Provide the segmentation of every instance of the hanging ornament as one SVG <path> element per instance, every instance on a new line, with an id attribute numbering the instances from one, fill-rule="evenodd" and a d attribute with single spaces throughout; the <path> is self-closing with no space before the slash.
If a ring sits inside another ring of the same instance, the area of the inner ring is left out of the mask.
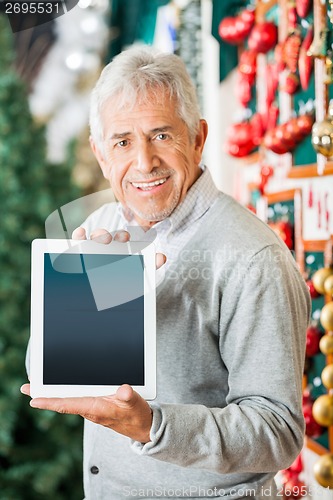
<path id="1" fill-rule="evenodd" d="M 320 316 L 320 320 L 321 324 L 326 331 L 333 331 L 333 302 L 329 302 L 322 308 Z"/>
<path id="2" fill-rule="evenodd" d="M 317 153 L 322 153 L 325 157 L 330 158 L 333 154 L 333 100 L 331 100 L 329 106 L 328 113 L 325 119 L 321 122 L 317 122 L 313 125 L 312 132 L 312 144 Z"/>
<path id="3" fill-rule="evenodd" d="M 299 73 L 300 79 L 300 83 L 303 90 L 307 90 L 309 85 L 310 80 L 313 69 L 313 57 L 308 55 L 308 51 L 310 47 L 313 40 L 313 32 L 314 34 L 313 26 L 310 26 L 304 39 L 300 49 L 298 63 Z"/>
<path id="4" fill-rule="evenodd" d="M 319 345 L 321 351 L 324 355 L 328 356 L 333 354 L 333 335 L 327 334 L 325 334 L 321 339 Z"/>
<path id="5" fill-rule="evenodd" d="M 312 299 L 318 298 L 320 295 L 315 288 L 311 279 L 310 279 L 306 281 L 307 286 L 309 290 L 311 298 Z"/>
<path id="6" fill-rule="evenodd" d="M 287 38 L 284 43 L 283 48 L 283 53 L 284 61 L 287 66 L 292 73 L 296 73 L 298 64 L 300 50 L 302 42 L 301 36 L 299 30 L 295 30 L 287 36 Z"/>
<path id="7" fill-rule="evenodd" d="M 325 58 L 327 54 L 328 37 L 329 31 L 326 27 L 322 31 L 317 30 L 316 29 L 312 43 L 308 51 L 308 55 L 312 57 L 321 58 Z"/>
<path id="8" fill-rule="evenodd" d="M 255 13 L 253 9 L 245 9 L 237 16 L 230 16 L 226 17 L 220 22 L 218 30 L 221 39 L 230 44 L 238 45 L 242 43 L 249 34 L 253 26 L 255 19 Z"/>
<path id="9" fill-rule="evenodd" d="M 321 331 L 314 325 L 312 325 L 307 328 L 306 335 L 306 356 L 311 357 L 319 353 L 319 344 L 321 337 Z"/>
<path id="10" fill-rule="evenodd" d="M 325 293 L 329 295 L 333 298 L 333 275 L 331 275 L 325 280 L 324 285 L 324 289 Z"/>
<path id="11" fill-rule="evenodd" d="M 241 55 L 239 60 L 238 69 L 240 73 L 248 78 L 251 84 L 253 84 L 255 80 L 257 67 L 257 53 L 251 50 L 244 50 Z"/>
<path id="12" fill-rule="evenodd" d="M 296 0 L 296 8 L 297 14 L 300 18 L 304 18 L 307 17 L 310 12 L 311 7 L 312 3 L 312 0 Z"/>
<path id="13" fill-rule="evenodd" d="M 321 376 L 322 381 L 324 386 L 328 389 L 333 389 L 333 364 L 328 364 L 323 370 Z"/>
<path id="14" fill-rule="evenodd" d="M 333 268 L 329 267 L 324 267 L 326 268 L 322 268 L 315 272 L 313 276 L 312 277 L 313 284 L 318 293 L 322 294 L 322 296 L 325 292 L 324 285 L 325 280 L 330 276 L 333 274 Z"/>
<path id="15" fill-rule="evenodd" d="M 278 36 L 277 26 L 272 22 L 265 22 L 257 23 L 253 28 L 250 34 L 248 41 L 248 45 L 250 49 L 255 51 L 258 53 L 266 53 L 270 50 L 276 45 Z"/>
<path id="16" fill-rule="evenodd" d="M 297 74 L 290 71 L 287 75 L 284 83 L 281 87 L 281 91 L 288 93 L 289 95 L 293 95 L 297 92 L 298 88 L 299 90 L 300 80 Z"/>
<path id="17" fill-rule="evenodd" d="M 318 483 L 325 488 L 333 489 L 333 454 L 329 453 L 321 456 L 319 460 L 315 463 L 314 468 L 314 475 Z"/>
<path id="18" fill-rule="evenodd" d="M 313 405 L 313 415 L 317 423 L 325 427 L 329 427 L 329 426 L 333 425 L 333 396 L 329 394 L 324 394 L 326 395 L 319 396 L 315 401 Z"/>

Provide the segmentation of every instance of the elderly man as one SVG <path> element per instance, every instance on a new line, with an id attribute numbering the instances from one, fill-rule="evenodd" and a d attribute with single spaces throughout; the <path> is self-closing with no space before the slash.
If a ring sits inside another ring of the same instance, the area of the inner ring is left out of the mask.
<path id="1" fill-rule="evenodd" d="M 108 179 L 119 202 L 101 207 L 74 234 L 75 238 L 97 238 L 108 244 L 111 240 L 110 231 L 125 230 L 118 237 L 144 239 L 156 236 L 157 247 L 166 254 L 165 278 L 159 286 L 157 296 L 157 399 L 150 405 L 127 385 L 121 386 L 115 395 L 109 397 L 66 399 L 39 399 L 30 401 L 32 407 L 82 415 L 86 419 L 84 455 L 85 494 L 87 500 L 116 500 L 127 498 L 276 498 L 274 475 L 278 470 L 289 466 L 302 448 L 304 430 L 301 403 L 301 385 L 306 327 L 309 319 L 310 302 L 306 286 L 288 249 L 265 224 L 231 198 L 216 189 L 207 168 L 202 166 L 201 159 L 208 126 L 200 116 L 194 88 L 182 62 L 177 56 L 156 53 L 149 48 L 134 48 L 120 54 L 104 70 L 93 92 L 91 107 L 91 145 L 104 175 Z M 21 390 L 28 394 L 29 388 L 26 384 Z"/>

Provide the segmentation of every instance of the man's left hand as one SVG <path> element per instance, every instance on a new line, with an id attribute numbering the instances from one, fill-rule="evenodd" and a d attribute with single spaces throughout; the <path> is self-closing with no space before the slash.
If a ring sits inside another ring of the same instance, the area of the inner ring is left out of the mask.
<path id="1" fill-rule="evenodd" d="M 54 411 L 60 413 L 80 415 L 86 419 L 109 428 L 132 439 L 142 443 L 146 443 L 150 441 L 150 430 L 152 423 L 152 410 L 146 401 L 136 392 L 129 385 L 125 384 L 120 387 L 115 394 L 110 396 L 90 397 L 62 398 L 38 398 L 30 400 L 30 405 L 34 408 Z M 23 394 L 30 395 L 30 384 L 25 384 L 20 388 Z"/>

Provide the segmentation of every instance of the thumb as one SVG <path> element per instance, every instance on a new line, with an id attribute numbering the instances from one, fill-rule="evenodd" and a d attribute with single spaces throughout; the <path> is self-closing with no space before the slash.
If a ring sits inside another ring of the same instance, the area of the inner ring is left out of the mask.
<path id="1" fill-rule="evenodd" d="M 136 393 L 130 385 L 126 384 L 120 386 L 117 391 L 115 395 L 115 402 L 120 406 L 124 408 L 130 408 L 134 406 L 137 401 L 138 394 Z"/>

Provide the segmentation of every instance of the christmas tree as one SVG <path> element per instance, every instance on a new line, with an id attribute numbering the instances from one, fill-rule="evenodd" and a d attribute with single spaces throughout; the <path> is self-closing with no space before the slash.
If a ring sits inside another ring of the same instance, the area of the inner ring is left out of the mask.
<path id="1" fill-rule="evenodd" d="M 35 124 L 29 111 L 26 88 L 13 69 L 14 55 L 12 45 L 12 37 L 7 18 L 0 14 L 0 203 L 1 209 L 0 232 L 0 403 L 0 500 L 82 500 L 82 421 L 79 417 L 39 411 L 30 408 L 28 398 L 20 394 L 19 388 L 26 380 L 24 361 L 29 334 L 30 286 L 30 242 L 37 237 L 45 237 L 44 226 L 46 217 L 59 206 L 76 198 L 79 194 L 71 182 L 71 170 L 73 166 L 73 156 L 66 164 L 53 166 L 47 163 L 45 134 L 43 129 Z"/>

